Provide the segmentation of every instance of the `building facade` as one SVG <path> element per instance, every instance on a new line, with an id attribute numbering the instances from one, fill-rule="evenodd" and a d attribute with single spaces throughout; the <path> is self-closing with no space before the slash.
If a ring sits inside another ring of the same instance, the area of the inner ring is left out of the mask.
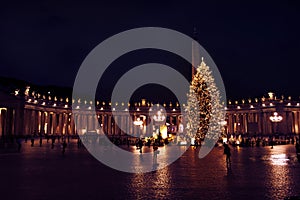
<path id="1" fill-rule="evenodd" d="M 160 129 L 162 124 L 167 124 L 167 134 L 177 135 L 184 134 L 186 123 L 182 114 L 178 103 L 173 103 L 165 104 L 160 108 L 155 116 L 150 116 L 148 112 L 155 108 L 155 105 L 145 100 L 131 104 L 119 102 L 112 103 L 108 102 L 78 100 L 70 100 L 67 98 L 59 98 L 43 95 L 30 94 L 28 87 L 26 92 L 21 94 L 17 91 L 11 94 L 0 92 L 0 136 L 13 135 L 23 135 L 35 133 L 53 135 L 78 135 L 93 132 L 99 134 L 105 134 L 112 137 L 116 136 L 121 137 L 128 134 L 138 137 L 149 137 L 162 131 Z M 282 98 L 278 99 L 273 93 L 269 93 L 268 97 L 266 97 L 237 101 L 228 101 L 226 109 L 226 117 L 224 125 L 224 134 L 231 135 L 243 135 L 248 136 L 259 135 L 282 134 L 286 135 L 299 134 L 300 118 L 300 101 L 292 100 L 290 97 L 286 99 Z M 91 105 L 96 105 L 96 113 L 91 111 Z M 81 112 L 77 113 L 75 108 L 80 108 Z M 111 112 L 118 109 L 117 115 Z M 118 124 L 126 128 L 120 129 Z M 72 104 L 75 109 L 72 112 Z M 130 119 L 127 114 L 129 110 Z"/>

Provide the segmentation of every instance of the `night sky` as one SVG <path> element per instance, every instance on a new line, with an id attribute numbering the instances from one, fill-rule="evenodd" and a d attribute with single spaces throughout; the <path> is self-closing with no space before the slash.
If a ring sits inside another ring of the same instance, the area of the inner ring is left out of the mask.
<path id="1" fill-rule="evenodd" d="M 249 97 L 260 97 L 270 91 L 287 96 L 291 95 L 298 98 L 300 94 L 299 84 L 300 68 L 299 62 L 300 44 L 300 1 L 259 2 L 249 1 L 249 3 L 231 3 L 227 1 L 222 3 L 211 3 L 207 1 L 194 3 L 175 3 L 171 1 L 162 1 L 158 4 L 148 2 L 110 4 L 84 1 L 80 2 L 47 0 L 29 3 L 24 1 L 7 3 L 1 3 L 0 10 L 0 58 L 1 76 L 17 78 L 41 85 L 51 85 L 72 87 L 77 72 L 83 60 L 92 49 L 105 39 L 120 32 L 133 28 L 151 26 L 170 28 L 193 37 L 193 28 L 196 27 L 198 32 L 198 41 L 204 47 L 214 60 L 220 71 L 224 81 L 228 98 Z M 177 67 L 187 64 L 176 56 L 159 51 L 139 51 L 128 55 L 124 55 L 111 66 L 110 70 L 115 76 L 110 80 L 104 80 L 102 87 L 104 93 L 108 92 L 120 75 L 133 66 L 151 61 L 160 62 Z M 184 75 L 188 77 L 190 72 L 183 70 Z"/>

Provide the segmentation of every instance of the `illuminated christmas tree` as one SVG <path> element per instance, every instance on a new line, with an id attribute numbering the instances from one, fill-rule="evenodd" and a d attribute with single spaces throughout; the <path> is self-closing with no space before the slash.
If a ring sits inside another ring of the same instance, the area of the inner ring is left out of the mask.
<path id="1" fill-rule="evenodd" d="M 206 137 L 208 139 L 218 139 L 221 133 L 222 123 L 221 123 L 224 119 L 224 110 L 222 105 L 220 101 L 220 93 L 216 85 L 211 71 L 202 58 L 202 62 L 198 67 L 196 73 L 193 77 L 192 82 L 190 86 L 190 91 L 188 95 L 187 112 L 187 121 L 188 119 L 187 128 L 187 134 L 190 138 L 194 138 L 197 140 L 202 140 Z"/>

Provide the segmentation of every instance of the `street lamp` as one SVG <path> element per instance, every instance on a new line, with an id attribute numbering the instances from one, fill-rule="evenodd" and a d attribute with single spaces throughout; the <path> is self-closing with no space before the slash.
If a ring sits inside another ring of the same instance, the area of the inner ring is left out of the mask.
<path id="1" fill-rule="evenodd" d="M 278 123 L 282 121 L 283 119 L 282 115 L 281 117 L 277 112 L 274 112 L 272 116 L 269 117 L 269 118 L 271 122 L 276 124 L 276 133 L 278 133 Z"/>
<path id="2" fill-rule="evenodd" d="M 279 113 L 275 112 L 274 112 L 272 116 L 271 116 L 268 118 L 272 121 L 270 122 L 276 122 L 274 123 L 278 122 L 281 122 L 283 119 L 283 117 L 277 114 Z"/>

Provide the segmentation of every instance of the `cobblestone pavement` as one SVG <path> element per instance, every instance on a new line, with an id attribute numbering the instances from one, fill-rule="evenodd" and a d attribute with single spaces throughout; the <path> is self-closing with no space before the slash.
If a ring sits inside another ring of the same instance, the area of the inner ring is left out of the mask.
<path id="1" fill-rule="evenodd" d="M 198 149 L 189 148 L 187 152 L 175 162 L 169 166 L 160 170 L 143 174 L 133 174 L 116 171 L 102 164 L 91 156 L 84 148 L 78 149 L 74 140 L 69 144 L 65 155 L 62 155 L 60 144 L 56 144 L 53 150 L 45 140 L 43 146 L 30 147 L 30 143 L 23 143 L 21 153 L 2 151 L 0 155 L 0 199 L 24 199 L 37 200 L 70 199 L 74 200 L 91 199 L 210 199 L 282 199 L 292 196 L 300 196 L 300 165 L 295 154 L 295 149 L 294 145 L 274 146 L 273 150 L 269 147 L 237 148 L 232 148 L 232 160 L 231 169 L 227 169 L 223 152 L 223 147 L 216 147 L 206 158 L 198 159 Z M 134 146 L 128 150 L 138 153 Z M 146 152 L 148 147 L 144 147 Z"/>

